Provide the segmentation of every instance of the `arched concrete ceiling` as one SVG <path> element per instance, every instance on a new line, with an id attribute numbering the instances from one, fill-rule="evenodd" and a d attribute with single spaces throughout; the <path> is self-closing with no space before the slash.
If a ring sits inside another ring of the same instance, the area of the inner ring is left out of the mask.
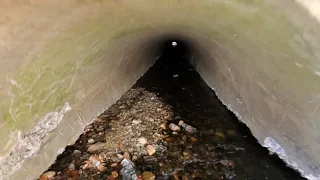
<path id="1" fill-rule="evenodd" d="M 302 175 L 310 179 L 320 179 L 320 120 L 320 33 L 319 28 L 320 6 L 317 0 L 194 0 L 164 0 L 158 1 L 134 0 L 51 0 L 47 1 L 33 0 L 0 1 L 0 140 L 0 176 L 4 179 L 34 178 L 41 174 L 55 159 L 65 146 L 76 140 L 85 125 L 119 98 L 152 65 L 160 54 L 157 48 L 162 40 L 174 36 L 192 43 L 193 64 L 207 84 L 214 89 L 223 103 L 239 117 L 251 130 L 260 143 L 276 153 L 291 166 L 299 170 Z"/>

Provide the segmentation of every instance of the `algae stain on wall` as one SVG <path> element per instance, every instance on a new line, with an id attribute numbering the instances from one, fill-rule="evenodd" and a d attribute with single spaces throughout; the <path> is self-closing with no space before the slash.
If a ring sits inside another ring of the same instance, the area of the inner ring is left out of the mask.
<path id="1" fill-rule="evenodd" d="M 118 21 L 112 21 L 105 24 L 102 18 L 95 21 L 85 21 L 74 26 L 62 32 L 60 36 L 46 43 L 44 52 L 36 55 L 30 63 L 18 69 L 16 74 L 12 77 L 8 77 L 8 83 L 11 84 L 3 104 L 0 106 L 3 113 L 0 124 L 2 130 L 0 134 L 2 142 L 5 146 L 5 150 L 1 148 L 3 154 L 6 152 L 15 144 L 16 138 L 16 133 L 20 130 L 24 132 L 34 126 L 39 119 L 49 112 L 60 109 L 62 104 L 66 102 L 74 103 L 78 100 L 74 98 L 74 94 L 77 90 L 78 79 L 82 77 L 85 71 L 89 74 L 94 74 L 94 69 L 98 67 L 97 63 L 102 60 L 106 46 L 114 37 L 119 36 L 127 29 L 126 24 L 121 27 Z M 90 84 L 88 76 L 87 82 L 83 82 L 83 84 Z M 116 26 L 117 29 L 111 28 Z"/>

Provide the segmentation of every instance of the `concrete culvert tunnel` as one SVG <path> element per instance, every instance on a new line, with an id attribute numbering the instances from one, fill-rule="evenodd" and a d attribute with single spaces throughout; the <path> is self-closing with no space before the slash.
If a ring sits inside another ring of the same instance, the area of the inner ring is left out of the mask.
<path id="1" fill-rule="evenodd" d="M 163 53 L 169 46 L 175 58 L 182 58 L 191 63 L 203 80 L 215 93 L 221 102 L 245 124 L 259 143 L 281 159 L 288 166 L 294 169 L 303 177 L 310 179 L 320 179 L 320 144 L 319 123 L 320 109 L 320 71 L 319 60 L 320 54 L 319 9 L 318 0 L 302 1 L 227 0 L 153 1 L 138 0 L 134 1 L 87 1 L 83 0 L 57 1 L 21 1 L 0 2 L 0 43 L 1 67 L 0 88 L 0 138 L 1 142 L 0 167 L 0 179 L 36 179 L 52 165 L 59 154 L 63 153 L 67 146 L 73 144 L 83 132 L 86 125 L 90 124 L 96 117 L 118 101 L 157 60 L 164 59 Z M 287 178 L 300 178 L 290 172 Z M 173 41 L 177 43 L 176 47 L 171 46 Z"/>

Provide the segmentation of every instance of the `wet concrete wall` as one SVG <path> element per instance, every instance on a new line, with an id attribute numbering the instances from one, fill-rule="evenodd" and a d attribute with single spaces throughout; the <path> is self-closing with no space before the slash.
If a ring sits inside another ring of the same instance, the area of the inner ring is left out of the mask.
<path id="1" fill-rule="evenodd" d="M 246 123 L 261 144 L 277 154 L 291 166 L 299 170 L 302 175 L 310 179 L 320 179 L 320 131 L 320 61 L 320 33 L 319 29 L 320 5 L 318 0 L 301 1 L 281 0 L 225 0 L 147 1 L 143 0 L 127 1 L 100 0 L 38 1 L 38 0 L 0 1 L 0 140 L 0 178 L 5 179 L 33 179 L 46 170 L 66 145 L 75 141 L 82 131 L 85 125 L 118 99 L 152 65 L 160 54 L 157 48 L 162 39 L 175 36 L 192 43 L 192 62 L 209 86 L 213 88 L 223 103 L 238 116 L 240 120 Z"/>

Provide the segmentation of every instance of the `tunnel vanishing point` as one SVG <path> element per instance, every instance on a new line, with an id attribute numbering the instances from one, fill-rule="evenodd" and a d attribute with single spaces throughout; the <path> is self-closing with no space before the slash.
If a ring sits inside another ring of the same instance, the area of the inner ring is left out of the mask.
<path id="1" fill-rule="evenodd" d="M 164 0 L 158 1 L 136 0 L 50 0 L 46 1 L 34 0 L 1 0 L 0 5 L 0 169 L 0 179 L 35 179 L 52 164 L 58 154 L 62 152 L 67 145 L 75 141 L 88 123 L 114 103 L 142 76 L 161 54 L 161 44 L 169 39 L 180 39 L 188 46 L 192 63 L 205 81 L 216 93 L 220 100 L 243 122 L 248 126 L 261 145 L 268 148 L 271 153 L 275 153 L 290 166 L 300 172 L 302 176 L 314 180 L 320 180 L 320 0 Z"/>

